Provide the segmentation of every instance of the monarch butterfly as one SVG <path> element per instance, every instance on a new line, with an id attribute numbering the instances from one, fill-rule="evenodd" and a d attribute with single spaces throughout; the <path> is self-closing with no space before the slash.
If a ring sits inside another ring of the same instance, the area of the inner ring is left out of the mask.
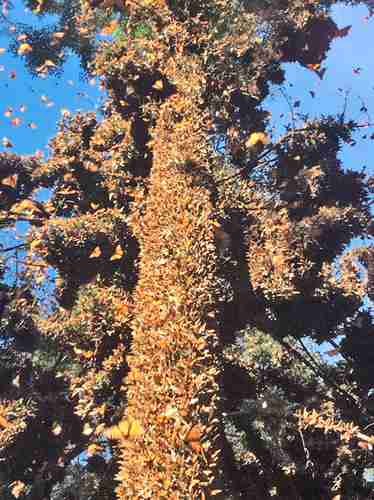
<path id="1" fill-rule="evenodd" d="M 127 438 L 134 438 L 139 436 L 143 434 L 143 429 L 139 422 L 131 417 L 122 420 L 116 425 L 106 429 L 104 432 L 105 436 L 109 439 L 116 440 L 123 440 Z"/>

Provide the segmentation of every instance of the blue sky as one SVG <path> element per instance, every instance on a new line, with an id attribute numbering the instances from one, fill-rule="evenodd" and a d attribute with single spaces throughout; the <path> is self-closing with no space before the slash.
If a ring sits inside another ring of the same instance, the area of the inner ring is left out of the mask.
<path id="1" fill-rule="evenodd" d="M 0 91 L 2 97 L 0 107 L 0 139 L 7 137 L 14 144 L 14 148 L 8 150 L 23 154 L 32 154 L 37 150 L 41 150 L 47 155 L 47 143 L 55 134 L 62 110 L 73 112 L 80 110 L 92 110 L 99 105 L 99 100 L 102 93 L 98 88 L 97 81 L 88 81 L 82 78 L 78 58 L 72 55 L 64 66 L 64 74 L 60 77 L 32 78 L 24 66 L 22 57 L 15 57 L 8 52 L 0 54 Z M 13 21 L 36 24 L 40 22 L 38 17 L 25 9 L 21 0 L 14 1 L 15 8 L 10 11 L 9 19 Z M 6 32 L 0 33 L 0 47 L 7 48 L 9 40 Z M 18 126 L 11 125 L 11 119 L 16 117 L 22 118 L 22 123 Z M 14 111 L 10 117 L 5 117 L 4 112 L 10 108 Z M 13 80 L 10 76 L 13 71 L 16 75 Z M 26 111 L 20 111 L 22 106 L 26 106 Z M 48 22 L 53 21 L 53 17 L 48 17 Z M 0 150 L 5 149 L 0 145 Z"/>
<path id="2" fill-rule="evenodd" d="M 345 91 L 349 92 L 347 107 L 347 118 L 353 118 L 360 122 L 367 120 L 367 116 L 359 111 L 363 100 L 374 124 L 374 59 L 372 55 L 374 21 L 374 17 L 367 19 L 368 11 L 364 5 L 352 7 L 338 5 L 333 8 L 333 18 L 340 29 L 351 24 L 352 28 L 347 37 L 334 40 L 326 60 L 323 65 L 327 70 L 322 80 L 313 72 L 295 63 L 284 64 L 286 71 L 286 82 L 285 89 L 293 101 L 301 100 L 301 104 L 299 110 L 316 117 L 322 113 L 327 114 L 338 114 L 344 109 Z M 355 136 L 357 143 L 356 147 L 345 146 L 340 157 L 346 167 L 354 169 L 361 169 L 364 165 L 374 175 L 374 141 L 359 139 L 366 133 L 370 136 L 374 131 L 373 127 L 369 129 L 362 129 Z M 289 106 L 278 90 L 274 86 L 273 94 L 266 99 L 266 107 L 272 112 L 274 122 L 277 126 L 277 132 L 281 130 L 281 120 L 279 116 L 283 113 L 289 116 Z M 352 70 L 362 68 L 357 74 Z M 310 91 L 315 92 L 315 98 L 311 96 Z"/>

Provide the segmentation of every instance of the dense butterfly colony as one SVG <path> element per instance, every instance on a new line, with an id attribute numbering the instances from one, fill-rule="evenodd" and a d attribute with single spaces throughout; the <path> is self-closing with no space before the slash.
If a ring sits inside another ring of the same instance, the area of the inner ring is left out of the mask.
<path id="1" fill-rule="evenodd" d="M 262 106 L 271 86 L 284 83 L 283 62 L 297 62 L 323 79 L 325 59 L 332 40 L 349 35 L 349 27 L 338 28 L 329 16 L 330 1 L 142 0 L 69 2 L 69 15 L 51 1 L 27 1 L 34 12 L 63 14 L 68 30 L 75 30 L 76 52 L 85 51 L 87 68 L 108 93 L 100 118 L 95 112 L 64 114 L 47 160 L 4 152 L 0 157 L 0 221 L 3 229 L 25 220 L 30 226 L 22 244 L 3 253 L 4 274 L 8 255 L 21 255 L 15 287 L 3 280 L 0 289 L 1 336 L 0 357 L 0 475 L 2 498 L 73 499 L 63 488 L 72 462 L 83 453 L 91 487 L 83 499 L 319 499 L 370 498 L 363 472 L 372 466 L 374 408 L 370 401 L 374 355 L 372 318 L 367 303 L 373 296 L 374 252 L 370 205 L 374 181 L 364 173 L 344 168 L 337 156 L 343 144 L 351 144 L 359 123 L 327 115 L 318 120 L 306 119 L 302 127 L 290 126 L 277 140 L 267 131 L 272 118 Z M 32 39 L 25 36 L 14 47 L 39 73 L 53 71 L 59 59 L 45 65 Z M 308 349 L 307 341 L 332 344 L 331 356 L 341 355 L 334 365 Z M 38 202 L 33 195 L 41 188 L 49 189 L 48 201 Z M 346 248 L 355 237 L 366 237 L 368 245 Z M 63 44 L 63 26 L 49 37 Z M 43 292 L 43 284 L 53 280 L 53 288 Z M 98 30 L 106 37 L 97 43 Z"/>

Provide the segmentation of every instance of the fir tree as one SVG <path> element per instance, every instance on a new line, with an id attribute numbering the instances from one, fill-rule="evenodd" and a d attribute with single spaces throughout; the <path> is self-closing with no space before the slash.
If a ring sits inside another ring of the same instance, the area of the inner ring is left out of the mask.
<path id="1" fill-rule="evenodd" d="M 285 81 L 281 63 L 294 60 L 323 77 L 322 64 L 333 39 L 348 35 L 349 27 L 338 28 L 328 13 L 333 2 L 301 1 L 256 2 L 216 0 L 196 1 L 139 0 L 135 2 L 33 2 L 32 8 L 75 19 L 68 38 L 54 27 L 47 39 L 76 40 L 83 34 L 92 51 L 78 45 L 90 73 L 101 78 L 108 94 L 100 119 L 92 112 L 63 118 L 48 161 L 3 154 L 1 161 L 1 221 L 5 226 L 26 219 L 31 225 L 24 242 L 22 276 L 13 288 L 4 283 L 1 288 L 2 314 L 0 445 L 2 496 L 32 498 L 159 499 L 283 499 L 370 498 L 363 472 L 371 465 L 373 409 L 370 399 L 372 351 L 372 317 L 364 302 L 373 295 L 373 245 L 347 250 L 353 237 L 372 235 L 370 204 L 373 183 L 365 174 L 343 168 L 337 154 L 361 125 L 341 115 L 307 119 L 300 128 L 291 123 L 285 134 L 276 140 L 268 134 L 269 117 L 262 105 L 271 84 L 280 85 Z M 24 54 L 31 70 L 50 60 L 58 66 L 48 51 L 40 59 L 41 47 L 30 38 Z M 334 365 L 310 350 L 310 344 L 328 341 L 342 359 Z M 37 289 L 52 269 L 56 275 L 53 296 L 48 302 Z M 51 200 L 39 205 L 32 197 L 38 187 L 50 188 Z M 102 29 L 114 39 L 98 43 L 94 35 Z M 75 460 L 84 453 L 86 460 L 81 467 Z"/>

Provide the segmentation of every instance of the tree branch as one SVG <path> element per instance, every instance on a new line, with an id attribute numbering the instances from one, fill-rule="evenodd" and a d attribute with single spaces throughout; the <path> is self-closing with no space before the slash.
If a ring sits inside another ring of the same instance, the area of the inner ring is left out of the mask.
<path id="1" fill-rule="evenodd" d="M 0 249 L 0 253 L 4 253 L 9 252 L 15 250 L 17 250 L 21 248 L 25 248 L 29 246 L 27 243 L 23 243 L 11 247 L 3 248 L 5 249 Z"/>

